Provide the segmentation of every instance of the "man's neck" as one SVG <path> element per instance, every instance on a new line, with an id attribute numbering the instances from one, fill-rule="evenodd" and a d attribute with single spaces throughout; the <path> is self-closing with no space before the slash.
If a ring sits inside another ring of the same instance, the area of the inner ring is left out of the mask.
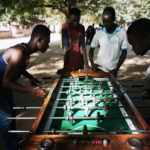
<path id="1" fill-rule="evenodd" d="M 106 28 L 106 30 L 108 34 L 112 34 L 116 29 L 117 25 L 116 24 L 112 24 L 114 25 L 108 30 Z"/>
<path id="2" fill-rule="evenodd" d="M 30 41 L 27 43 L 28 51 L 29 55 L 30 54 L 34 53 L 36 48 L 35 47 L 32 41 Z"/>

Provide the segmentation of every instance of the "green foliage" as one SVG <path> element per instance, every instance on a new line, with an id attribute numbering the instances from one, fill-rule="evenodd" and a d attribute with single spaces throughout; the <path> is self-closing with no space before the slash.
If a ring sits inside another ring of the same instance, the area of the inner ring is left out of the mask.
<path id="1" fill-rule="evenodd" d="M 122 22 L 131 22 L 136 19 L 146 17 L 144 18 L 149 18 L 150 16 L 149 8 L 150 6 L 150 0 L 133 0 L 127 1 L 129 0 L 123 0 L 125 1 L 118 3 L 116 3 L 112 6 L 114 6 L 115 9 L 116 7 L 117 21 Z"/>
<path id="2" fill-rule="evenodd" d="M 56 24 L 54 25 L 61 24 L 64 22 L 65 22 L 66 17 L 65 16 L 65 15 L 58 10 L 50 8 L 47 8 L 46 11 L 47 12 L 45 18 L 46 18 L 46 22 L 50 25 Z"/>
<path id="3" fill-rule="evenodd" d="M 130 22 L 138 18 L 144 17 L 149 18 L 150 18 L 150 10 L 149 12 L 150 4 L 150 0 L 0 0 L 0 19 L 3 20 L 11 21 L 13 20 L 17 20 L 23 24 L 30 22 L 33 18 L 37 18 L 49 20 L 54 23 L 58 22 L 59 21 L 61 22 L 65 20 L 65 18 L 68 14 L 68 10 L 72 7 L 77 7 L 81 9 L 83 22 L 91 22 L 100 23 L 101 21 L 101 16 L 103 9 L 107 6 L 112 6 L 115 8 L 117 16 L 116 15 L 117 22 Z"/>

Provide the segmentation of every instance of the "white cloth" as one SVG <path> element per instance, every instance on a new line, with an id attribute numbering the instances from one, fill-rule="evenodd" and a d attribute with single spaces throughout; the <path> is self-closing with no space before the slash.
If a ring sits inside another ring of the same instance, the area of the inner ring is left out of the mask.
<path id="1" fill-rule="evenodd" d="M 148 88 L 150 88 L 150 65 L 147 70 L 147 78 L 148 84 Z"/>
<path id="2" fill-rule="evenodd" d="M 147 70 L 147 77 L 150 81 L 150 65 Z"/>
<path id="3" fill-rule="evenodd" d="M 118 26 L 117 26 L 116 30 L 111 34 L 111 36 L 107 34 L 105 28 L 100 28 L 100 30 L 96 32 L 96 33 L 93 39 L 91 44 L 91 48 L 96 48 L 99 44 L 100 46 L 100 48 L 98 53 L 97 58 L 95 63 L 101 66 L 99 68 L 106 72 L 108 72 L 116 68 L 118 62 L 121 54 L 122 52 L 122 50 L 127 50 L 128 48 L 128 44 L 126 31 Z"/>

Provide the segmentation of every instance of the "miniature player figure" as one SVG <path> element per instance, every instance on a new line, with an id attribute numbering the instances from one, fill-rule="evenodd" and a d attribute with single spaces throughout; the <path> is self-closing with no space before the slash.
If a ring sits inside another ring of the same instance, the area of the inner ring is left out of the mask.
<path id="1" fill-rule="evenodd" d="M 96 104 L 96 97 L 94 96 L 93 95 L 92 100 L 94 104 L 95 106 Z"/>
<path id="2" fill-rule="evenodd" d="M 123 63 L 126 57 L 128 45 L 126 31 L 113 22 L 115 21 L 115 11 L 112 7 L 109 7 L 105 8 L 102 15 L 103 25 L 96 33 L 92 41 L 90 50 L 89 51 L 89 56 L 92 67 L 96 70 L 102 70 L 105 72 L 109 72 L 115 75 L 116 76 L 119 69 Z M 96 63 L 94 63 L 94 51 L 97 46 L 100 46 L 100 48 L 97 56 Z"/>
<path id="3" fill-rule="evenodd" d="M 89 107 L 87 101 L 84 107 L 83 107 L 85 112 L 85 116 L 88 117 L 88 113 Z"/>
<path id="4" fill-rule="evenodd" d="M 35 26 L 32 32 L 30 40 L 28 43 L 22 43 L 9 48 L 8 49 L 5 53 L 1 54 L 0 57 L 0 138 L 3 140 L 4 144 L 4 149 L 7 150 L 12 150 L 16 149 L 15 144 L 17 141 L 17 136 L 14 134 L 9 134 L 8 131 L 11 130 L 15 130 L 15 122 L 6 118 L 10 117 L 15 116 L 15 113 L 13 109 L 12 109 L 14 105 L 12 91 L 24 92 L 25 93 L 31 94 L 37 96 L 41 98 L 45 98 L 47 96 L 47 92 L 43 89 L 37 88 L 39 89 L 29 88 L 25 87 L 18 83 L 17 84 L 17 79 L 22 75 L 23 75 L 29 79 L 32 85 L 36 85 L 39 81 L 36 79 L 29 73 L 26 70 L 29 60 L 31 54 L 39 51 L 40 52 L 44 53 L 47 49 L 49 46 L 50 36 L 50 32 L 49 28 L 44 25 L 38 25 L 36 26 Z"/>
<path id="5" fill-rule="evenodd" d="M 144 55 L 149 49 L 150 51 L 150 20 L 145 18 L 140 18 L 142 19 L 139 19 L 133 22 L 129 27 L 127 31 L 128 39 L 129 42 L 132 46 L 133 51 L 138 55 Z M 147 72 L 148 76 L 148 80 L 149 88 L 145 90 L 145 93 L 144 91 L 143 96 L 150 96 L 150 70 L 148 67 Z"/>
<path id="6" fill-rule="evenodd" d="M 62 25 L 62 46 L 64 50 L 64 64 L 63 69 L 59 69 L 57 72 L 58 74 L 63 72 L 75 70 L 82 69 L 85 67 L 86 69 L 90 69 L 89 68 L 86 51 L 85 46 L 85 30 L 83 25 L 79 23 L 80 21 L 81 12 L 80 11 L 78 8 L 71 8 L 69 11 L 68 21 Z"/>
<path id="7" fill-rule="evenodd" d="M 83 94 L 80 94 L 81 106 L 81 107 L 85 106 L 85 99 Z"/>

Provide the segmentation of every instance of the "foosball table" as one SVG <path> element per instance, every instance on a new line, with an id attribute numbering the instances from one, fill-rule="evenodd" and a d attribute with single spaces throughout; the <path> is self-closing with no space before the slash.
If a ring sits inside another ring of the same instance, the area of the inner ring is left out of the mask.
<path id="1" fill-rule="evenodd" d="M 82 150 L 96 150 L 103 149 L 112 150 L 116 149 L 120 150 L 137 149 L 150 149 L 150 128 L 144 119 L 133 104 L 131 100 L 121 86 L 115 79 L 113 75 L 106 73 L 100 72 L 96 72 L 89 70 L 85 71 L 83 70 L 81 71 L 75 71 L 67 73 L 62 75 L 54 82 L 53 86 L 50 91 L 41 108 L 37 117 L 36 117 L 31 130 L 27 139 L 22 145 L 22 149 L 29 150 L 37 149 L 42 150 Z"/>

